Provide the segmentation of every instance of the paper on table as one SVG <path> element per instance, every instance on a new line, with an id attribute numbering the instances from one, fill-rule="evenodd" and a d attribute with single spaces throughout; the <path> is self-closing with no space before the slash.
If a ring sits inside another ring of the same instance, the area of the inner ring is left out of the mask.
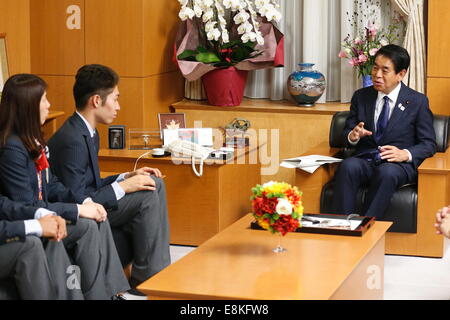
<path id="1" fill-rule="evenodd" d="M 319 223 L 315 224 L 310 221 L 308 221 L 302 220 L 301 225 L 302 223 L 302 227 L 328 228 L 344 229 L 355 230 L 361 225 L 361 220 L 346 220 L 338 219 L 322 218 L 314 217 L 313 220 L 319 221 Z"/>
<path id="2" fill-rule="evenodd" d="M 309 155 L 295 158 L 285 159 L 284 158 L 283 162 L 279 165 L 285 168 L 298 168 L 310 173 L 312 173 L 319 168 L 322 164 L 329 163 L 341 162 L 343 160 L 338 158 L 326 156 L 318 155 Z"/>

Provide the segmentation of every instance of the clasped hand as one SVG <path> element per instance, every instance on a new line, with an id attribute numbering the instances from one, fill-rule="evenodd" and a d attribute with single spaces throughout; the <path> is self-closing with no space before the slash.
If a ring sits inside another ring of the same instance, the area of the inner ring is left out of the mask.
<path id="1" fill-rule="evenodd" d="M 135 171 L 127 173 L 125 176 L 125 179 L 127 179 L 137 175 L 144 175 L 148 176 L 153 175 L 159 178 L 163 177 L 162 176 L 162 174 L 160 170 L 156 168 L 144 167 L 141 168 Z"/>
<path id="2" fill-rule="evenodd" d="M 151 174 L 161 179 L 162 175 L 159 169 L 146 167 L 144 167 L 135 171 L 125 174 L 125 180 L 119 183 L 127 195 L 129 193 L 140 191 L 151 191 L 156 190 L 156 182 L 150 176 Z"/>
<path id="3" fill-rule="evenodd" d="M 94 220 L 97 222 L 104 222 L 107 218 L 107 212 L 104 207 L 100 204 L 96 203 L 91 200 L 92 201 L 87 201 L 83 204 L 82 205 L 78 205 L 79 215 L 80 217 Z"/>
<path id="4" fill-rule="evenodd" d="M 42 230 L 42 236 L 51 240 L 59 242 L 67 236 L 66 221 L 59 216 L 54 216 L 50 214 L 45 216 L 38 220 L 41 226 Z"/>

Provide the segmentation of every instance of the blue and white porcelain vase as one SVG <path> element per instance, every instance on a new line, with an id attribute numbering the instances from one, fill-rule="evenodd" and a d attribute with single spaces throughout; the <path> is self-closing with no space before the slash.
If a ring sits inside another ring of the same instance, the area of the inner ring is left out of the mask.
<path id="1" fill-rule="evenodd" d="M 289 77 L 287 81 L 287 87 L 290 94 L 299 106 L 310 107 L 314 105 L 317 100 L 321 97 L 324 92 L 326 88 L 326 81 L 324 75 L 318 71 L 313 69 L 314 63 L 299 63 L 300 70 L 292 73 Z"/>

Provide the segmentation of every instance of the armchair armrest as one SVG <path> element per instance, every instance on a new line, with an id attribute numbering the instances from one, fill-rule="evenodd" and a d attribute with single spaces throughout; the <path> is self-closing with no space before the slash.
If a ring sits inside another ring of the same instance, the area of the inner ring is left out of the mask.
<path id="1" fill-rule="evenodd" d="M 322 188 L 334 175 L 336 164 L 325 164 L 320 167 L 312 174 L 306 172 L 300 169 L 296 169 L 296 186 L 303 192 L 302 199 L 305 213 L 320 213 L 320 197 Z M 331 148 L 327 142 L 324 142 L 310 149 L 300 156 L 312 155 L 313 154 L 328 156 L 333 156 L 341 149 L 335 148 Z"/>

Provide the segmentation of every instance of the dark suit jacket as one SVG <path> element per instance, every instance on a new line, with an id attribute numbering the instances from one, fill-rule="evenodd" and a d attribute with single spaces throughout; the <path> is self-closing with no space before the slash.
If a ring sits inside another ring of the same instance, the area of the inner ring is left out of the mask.
<path id="1" fill-rule="evenodd" d="M 0 195 L 0 220 L 7 220 L 11 221 L 22 220 L 27 220 L 34 219 L 35 213 L 39 208 L 25 205 L 19 202 L 13 201 L 4 196 Z"/>
<path id="2" fill-rule="evenodd" d="M 389 145 L 395 146 L 401 149 L 408 149 L 412 156 L 412 163 L 399 163 L 406 171 L 410 180 L 414 179 L 418 167 L 427 157 L 431 157 L 436 151 L 436 139 L 433 124 L 433 116 L 429 108 L 428 100 L 426 96 L 411 89 L 402 83 L 398 98 L 387 126 L 381 140 L 377 143 L 374 138 L 376 124 L 374 122 L 375 105 L 378 93 L 373 87 L 364 88 L 356 91 L 352 98 L 350 110 L 350 115 L 346 123 L 346 127 L 344 131 L 344 139 L 348 142 L 348 133 L 360 122 L 364 122 L 366 129 L 373 132 L 373 136 L 367 136 L 361 139 L 356 146 L 356 154 L 376 149 L 378 146 Z M 403 112 L 399 107 L 400 103 L 404 108 Z"/>
<path id="3" fill-rule="evenodd" d="M 13 241 L 24 240 L 25 236 L 25 229 L 24 220 L 34 219 L 35 212 L 39 208 L 24 205 L 24 204 L 18 202 L 12 201 L 6 197 L 0 195 L 0 245 L 8 242 Z"/>
<path id="4" fill-rule="evenodd" d="M 68 188 L 82 196 L 87 196 L 92 197 L 93 201 L 101 204 L 108 209 L 115 209 L 118 205 L 117 199 L 111 184 L 117 179 L 118 175 L 111 176 L 101 179 L 98 163 L 99 137 L 98 139 L 98 131 L 93 142 L 86 124 L 78 114 L 74 113 L 53 136 L 48 143 L 51 154 L 50 161 L 53 172 Z"/>
<path id="5" fill-rule="evenodd" d="M 24 240 L 25 238 L 25 225 L 23 221 L 6 221 L 2 220 L 4 221 L 0 221 L 0 245 L 14 241 Z"/>
<path id="6" fill-rule="evenodd" d="M 81 203 L 84 199 L 71 192 L 71 190 L 67 188 L 54 176 L 49 171 L 49 180 L 47 183 L 46 172 L 41 172 L 42 176 L 43 200 L 39 200 L 39 193 L 37 173 L 34 161 L 17 135 L 11 135 L 8 139 L 6 145 L 0 149 L 0 182 L 0 192 L 12 200 L 28 205 L 36 207 L 43 207 L 55 212 L 67 220 L 72 222 L 76 222 L 78 215 L 78 209 L 75 203 Z"/>

